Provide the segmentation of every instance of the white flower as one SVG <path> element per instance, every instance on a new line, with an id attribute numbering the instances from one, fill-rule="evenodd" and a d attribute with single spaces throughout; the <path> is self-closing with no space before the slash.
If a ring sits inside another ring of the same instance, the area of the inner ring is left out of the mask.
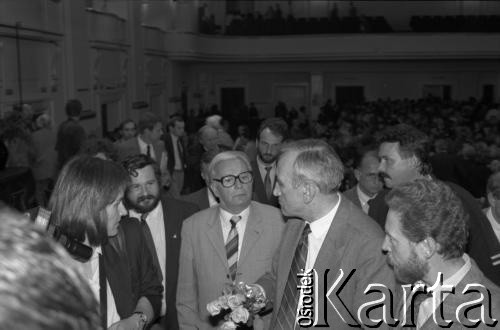
<path id="1" fill-rule="evenodd" d="M 232 295 L 227 298 L 227 303 L 230 309 L 231 308 L 233 310 L 239 306 L 245 301 L 245 297 L 243 295 L 239 294 L 234 294 L 236 295 Z"/>
<path id="2" fill-rule="evenodd" d="M 210 314 L 210 315 L 214 316 L 219 314 L 221 310 L 221 305 L 218 299 L 207 304 L 207 310 Z"/>
<path id="3" fill-rule="evenodd" d="M 238 327 L 237 326 L 234 322 L 230 321 L 226 321 L 221 325 L 220 330 L 234 330 Z"/>
<path id="4" fill-rule="evenodd" d="M 248 310 L 240 306 L 232 311 L 230 315 L 232 321 L 233 321 L 236 323 L 246 323 L 248 320 L 250 315 Z"/>

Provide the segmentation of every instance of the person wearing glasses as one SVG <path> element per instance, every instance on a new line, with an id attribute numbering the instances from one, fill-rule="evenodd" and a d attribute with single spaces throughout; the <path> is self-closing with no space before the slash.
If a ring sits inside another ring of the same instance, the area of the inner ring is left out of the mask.
<path id="1" fill-rule="evenodd" d="M 177 294 L 177 310 L 180 329 L 215 329 L 221 320 L 209 317 L 206 307 L 209 302 L 222 295 L 223 289 L 228 285 L 241 282 L 253 283 L 262 275 L 271 269 L 272 258 L 280 243 L 284 222 L 280 210 L 271 206 L 252 201 L 254 175 L 251 170 L 250 161 L 245 153 L 238 151 L 225 151 L 216 155 L 209 164 L 210 187 L 221 202 L 217 205 L 194 214 L 183 222 L 181 234 L 181 242 L 180 261 Z M 264 324 L 268 321 L 264 316 Z"/>

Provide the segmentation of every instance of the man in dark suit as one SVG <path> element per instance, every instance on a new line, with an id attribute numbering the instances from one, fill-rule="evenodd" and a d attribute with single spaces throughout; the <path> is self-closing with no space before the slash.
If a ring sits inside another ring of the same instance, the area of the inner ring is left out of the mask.
<path id="1" fill-rule="evenodd" d="M 137 137 L 125 141 L 116 145 L 118 156 L 118 160 L 121 161 L 130 156 L 141 154 L 147 155 L 157 163 L 161 173 L 161 185 L 168 188 L 171 184 L 171 177 L 167 167 L 168 157 L 166 152 L 164 143 L 161 139 L 163 132 L 161 119 L 153 113 L 147 112 L 141 116 L 138 122 L 138 133 Z"/>
<path id="2" fill-rule="evenodd" d="M 213 206 L 218 204 L 219 200 L 211 189 L 210 186 L 210 181 L 209 165 L 212 160 L 222 150 L 216 149 L 212 149 L 204 152 L 201 158 L 201 176 L 206 184 L 206 186 L 190 194 L 181 196 L 182 200 L 192 203 L 198 206 L 202 210 Z"/>
<path id="3" fill-rule="evenodd" d="M 431 178 L 431 168 L 428 161 L 429 153 L 429 139 L 425 134 L 410 125 L 401 124 L 389 127 L 381 133 L 378 139 L 380 144 L 378 153 L 380 160 L 379 170 L 387 187 L 392 188 L 419 178 Z M 479 203 L 463 188 L 455 184 L 447 182 L 460 199 L 468 216 L 469 236 L 466 251 L 475 261 L 483 273 L 496 284 L 500 285 L 500 264 L 495 262 L 495 257 L 500 254 L 500 245 L 487 218 L 482 211 Z M 370 203 L 369 215 L 384 228 L 388 209 L 385 199 L 386 191 L 382 191 Z"/>
<path id="4" fill-rule="evenodd" d="M 256 282 L 273 303 L 273 315 L 270 329 L 281 329 L 286 330 L 312 326 L 316 317 L 317 324 L 329 329 L 348 329 L 357 324 L 365 325 L 369 323 L 368 318 L 380 317 L 380 313 L 391 311 L 390 305 L 387 311 L 376 309 L 368 313 L 358 313 L 362 305 L 374 299 L 364 293 L 370 283 L 379 283 L 391 290 L 395 289 L 394 275 L 387 265 L 381 250 L 384 235 L 381 229 L 358 208 L 338 192 L 343 176 L 343 164 L 331 146 L 321 140 L 308 139 L 292 142 L 283 146 L 277 164 L 277 182 L 273 193 L 278 196 L 283 214 L 288 217 L 280 247 L 274 257 L 272 270 Z M 296 290 L 302 273 L 312 274 L 310 270 L 314 270 L 320 278 L 312 277 L 318 291 L 313 288 Z M 334 298 L 332 302 L 328 302 L 324 294 L 336 285 L 339 300 Z M 307 300 L 304 295 L 312 296 L 315 304 L 309 308 L 313 315 L 306 316 Z M 334 284 L 339 277 L 343 284 Z M 385 323 L 378 328 L 389 328 Z M 352 275 L 347 282 L 348 274 Z"/>
<path id="5" fill-rule="evenodd" d="M 403 283 L 416 284 L 404 288 L 409 289 L 401 301 L 400 316 L 401 326 L 415 326 L 419 329 L 434 329 L 442 327 L 452 321 L 450 329 L 462 329 L 473 324 L 472 320 L 480 320 L 479 328 L 486 328 L 489 322 L 493 327 L 492 316 L 496 318 L 500 315 L 500 288 L 486 278 L 474 261 L 465 252 L 467 241 L 467 215 L 460 200 L 449 186 L 438 180 L 427 178 L 420 178 L 396 187 L 386 196 L 389 209 L 385 226 L 386 236 L 383 247 L 387 254 L 388 263 L 393 267 L 397 279 Z M 466 291 L 466 285 L 473 285 L 475 289 Z M 463 306 L 468 302 L 467 315 Z M 429 298 L 424 293 L 432 294 Z M 484 293 L 490 298 L 485 299 Z"/>
<path id="6" fill-rule="evenodd" d="M 86 138 L 86 134 L 84 128 L 80 125 L 79 121 L 82 109 L 82 105 L 80 101 L 76 99 L 67 101 L 65 109 L 68 119 L 62 123 L 60 125 L 58 129 L 55 149 L 58 153 L 58 168 L 61 168 L 69 159 L 77 154 Z"/>
<path id="7" fill-rule="evenodd" d="M 183 220 L 199 210 L 195 205 L 161 195 L 158 182 L 159 173 L 155 168 L 155 163 L 145 155 L 138 155 L 127 158 L 123 163 L 130 176 L 131 182 L 127 189 L 124 200 L 124 204 L 128 210 L 130 216 L 141 220 L 143 230 L 148 246 L 152 253 L 159 271 L 158 276 L 162 278 L 165 289 L 163 296 L 159 324 L 167 329 L 178 329 L 175 301 L 180 244 L 180 234 Z"/>
<path id="8" fill-rule="evenodd" d="M 363 210 L 367 215 L 369 210 L 369 200 L 373 199 L 380 191 L 383 187 L 383 183 L 378 173 L 379 161 L 377 153 L 375 150 L 360 150 L 354 162 L 354 175 L 357 181 L 357 185 L 343 193 L 348 199 Z"/>
<path id="9" fill-rule="evenodd" d="M 257 157 L 251 161 L 252 169 L 254 176 L 254 200 L 266 204 L 278 207 L 278 200 L 272 193 L 275 182 L 276 170 L 276 158 L 282 142 L 288 138 L 288 125 L 282 118 L 268 118 L 262 122 L 258 130 L 256 143 L 257 147 Z"/>
<path id="10" fill-rule="evenodd" d="M 179 116 L 175 116 L 168 122 L 168 133 L 164 135 L 165 148 L 168 156 L 167 167 L 172 179 L 172 183 L 170 189 L 172 196 L 179 197 L 184 187 L 184 181 L 185 169 L 187 168 L 186 157 L 187 145 L 184 138 L 185 134 L 185 124 L 183 118 Z"/>

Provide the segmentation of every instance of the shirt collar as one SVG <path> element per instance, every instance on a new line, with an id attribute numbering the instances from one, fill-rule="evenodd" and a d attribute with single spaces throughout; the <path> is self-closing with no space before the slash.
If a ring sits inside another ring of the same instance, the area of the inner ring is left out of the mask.
<path id="1" fill-rule="evenodd" d="M 338 199 L 337 203 L 333 207 L 329 212 L 322 217 L 316 220 L 309 223 L 312 234 L 315 238 L 319 238 L 326 235 L 332 223 L 338 209 L 341 199 L 341 195 L 337 193 Z"/>
<path id="2" fill-rule="evenodd" d="M 368 201 L 376 196 L 375 194 L 372 198 L 363 192 L 359 186 L 359 184 L 357 184 L 356 187 L 358 196 L 360 201 L 362 205 L 364 205 L 369 202 Z"/>
<path id="3" fill-rule="evenodd" d="M 471 263 L 470 258 L 465 252 L 462 258 L 463 258 L 464 262 L 464 265 L 454 274 L 448 278 L 443 280 L 443 284 L 449 286 L 456 287 L 465 276 L 470 270 L 471 268 Z"/>
<path id="4" fill-rule="evenodd" d="M 220 216 L 223 223 L 230 226 L 230 221 L 233 216 L 237 215 L 241 216 L 240 222 L 247 219 L 249 214 L 249 210 L 250 206 L 248 206 L 248 207 L 238 214 L 233 214 L 225 210 L 221 207 L 219 208 L 220 210 Z"/>

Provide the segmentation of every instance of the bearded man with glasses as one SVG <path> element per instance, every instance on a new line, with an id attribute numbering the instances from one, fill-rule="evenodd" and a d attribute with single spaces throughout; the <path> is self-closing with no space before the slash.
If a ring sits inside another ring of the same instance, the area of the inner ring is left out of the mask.
<path id="1" fill-rule="evenodd" d="M 210 317 L 206 309 L 207 304 L 221 295 L 223 290 L 227 285 L 240 282 L 253 283 L 262 275 L 271 269 L 272 258 L 280 242 L 284 224 L 280 210 L 271 206 L 252 201 L 253 176 L 249 159 L 245 153 L 237 151 L 226 151 L 216 155 L 209 165 L 210 187 L 220 201 L 219 205 L 198 212 L 184 221 L 181 236 L 180 264 L 177 293 L 177 310 L 180 329 L 215 329 L 221 320 Z M 263 316 L 262 322 L 268 323 L 268 317 Z"/>

